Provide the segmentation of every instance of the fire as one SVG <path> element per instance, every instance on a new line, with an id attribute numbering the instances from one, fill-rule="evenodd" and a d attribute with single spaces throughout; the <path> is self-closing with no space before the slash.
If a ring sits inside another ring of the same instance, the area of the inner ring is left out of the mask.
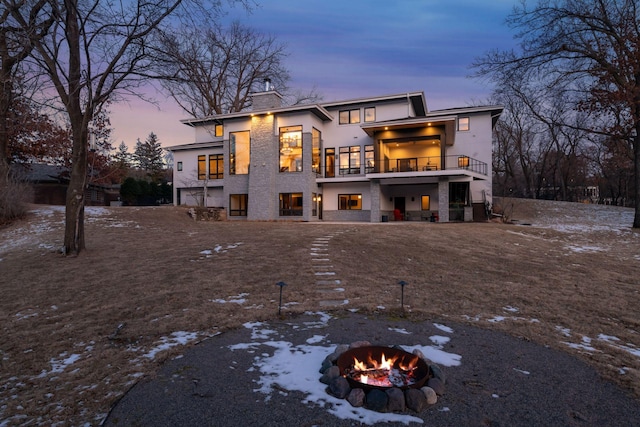
<path id="1" fill-rule="evenodd" d="M 364 384 L 382 387 L 404 386 L 414 384 L 415 380 L 413 373 L 417 366 L 418 356 L 412 356 L 408 361 L 398 356 L 389 357 L 383 353 L 379 360 L 375 360 L 370 352 L 366 361 L 361 361 L 355 357 L 352 368 L 348 374 L 352 379 Z"/>

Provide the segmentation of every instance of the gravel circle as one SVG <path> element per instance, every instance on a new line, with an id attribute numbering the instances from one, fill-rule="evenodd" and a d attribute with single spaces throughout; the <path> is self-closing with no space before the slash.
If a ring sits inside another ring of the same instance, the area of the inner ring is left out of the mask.
<path id="1" fill-rule="evenodd" d="M 354 313 L 330 318 L 324 313 L 308 313 L 301 316 L 263 322 L 260 327 L 269 331 L 269 336 L 256 337 L 256 330 L 247 326 L 209 338 L 190 348 L 182 355 L 165 363 L 155 377 L 140 381 L 112 409 L 103 425 L 108 426 L 134 425 L 139 426 L 346 426 L 363 425 L 362 420 L 340 419 L 328 411 L 328 403 L 305 402 L 306 394 L 299 391 L 276 388 L 266 394 L 259 390 L 260 371 L 255 367 L 256 360 L 273 354 L 274 348 L 260 343 L 255 351 L 239 350 L 243 344 L 266 342 L 270 339 L 289 342 L 294 346 L 312 343 L 330 347 L 359 340 L 367 340 L 376 345 L 436 345 L 441 351 L 461 356 L 460 365 L 446 367 L 446 394 L 438 398 L 438 402 L 419 413 L 408 414 L 423 420 L 423 425 L 450 426 L 633 426 L 640 417 L 640 404 L 630 393 L 599 377 L 595 370 L 571 355 L 498 332 L 448 321 L 416 322 L 397 317 Z M 386 426 L 422 424 L 418 422 L 384 422 Z M 445 343 L 434 344 L 433 336 L 451 338 Z M 319 366 L 308 366 L 320 379 Z M 451 332 L 444 331 L 441 324 L 451 328 Z"/>

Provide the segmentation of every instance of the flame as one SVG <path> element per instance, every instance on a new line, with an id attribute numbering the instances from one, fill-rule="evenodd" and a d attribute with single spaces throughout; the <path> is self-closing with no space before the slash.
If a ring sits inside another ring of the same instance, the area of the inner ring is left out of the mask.
<path id="1" fill-rule="evenodd" d="M 405 380 L 408 381 L 412 378 L 412 371 L 416 369 L 418 360 L 417 356 L 411 357 L 407 362 L 406 358 L 398 356 L 389 356 L 383 353 L 380 357 L 380 360 L 374 360 L 370 352 L 366 361 L 362 361 L 355 357 L 354 358 L 353 368 L 354 374 L 352 378 L 364 384 L 388 387 L 393 386 L 401 372 L 406 376 Z"/>
<path id="2" fill-rule="evenodd" d="M 388 359 L 384 353 L 382 353 L 380 362 L 379 360 L 373 360 L 370 353 L 366 362 L 366 363 L 361 361 L 354 357 L 354 369 L 358 371 L 379 370 L 391 370 L 398 357 L 392 357 Z"/>

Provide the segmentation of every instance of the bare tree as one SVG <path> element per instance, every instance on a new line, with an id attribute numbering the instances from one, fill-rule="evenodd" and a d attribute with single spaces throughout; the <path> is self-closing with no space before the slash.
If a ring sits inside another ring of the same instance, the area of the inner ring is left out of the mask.
<path id="1" fill-rule="evenodd" d="M 283 64 L 287 53 L 284 45 L 278 42 L 274 36 L 262 33 L 234 21 L 228 28 L 210 26 L 206 28 L 182 28 L 163 35 L 161 43 L 162 47 L 157 63 L 160 74 L 164 75 L 163 86 L 185 112 L 194 117 L 204 117 L 217 114 L 243 111 L 251 105 L 251 93 L 263 90 L 264 79 L 269 79 L 280 92 L 287 97 L 287 102 L 293 104 L 313 101 L 321 98 L 314 89 L 308 93 L 288 91 L 289 74 Z"/>
<path id="2" fill-rule="evenodd" d="M 40 39 L 46 35 L 54 21 L 49 2 L 45 0 L 30 2 L 18 2 L 6 0 L 1 0 L 0 21 L 0 186 L 4 185 L 7 181 L 10 160 L 9 153 L 10 126 L 12 122 L 12 109 L 15 97 L 16 82 L 20 81 L 16 77 L 20 67 L 29 56 L 34 48 L 34 42 Z M 26 28 L 14 20 L 12 15 L 22 9 L 27 17 L 28 24 Z"/>
<path id="3" fill-rule="evenodd" d="M 179 0 L 143 0 L 127 2 L 117 2 L 65 0 L 58 2 L 49 1 L 50 10 L 42 11 L 55 19 L 45 38 L 32 40 L 36 54 L 35 58 L 50 80 L 58 98 L 69 118 L 73 141 L 71 174 L 66 203 L 65 231 L 63 252 L 78 254 L 85 249 L 84 216 L 85 193 L 87 182 L 87 149 L 89 124 L 106 103 L 122 95 L 139 93 L 142 78 L 154 77 L 149 58 L 149 44 L 155 31 L 181 8 L 196 3 Z M 18 8 L 11 11 L 11 15 L 19 27 L 28 32 L 32 27 L 32 19 L 27 8 Z M 198 13 L 219 11 L 222 2 L 218 1 L 202 2 L 203 7 Z"/>
<path id="4" fill-rule="evenodd" d="M 636 0 L 576 0 L 538 1 L 530 8 L 531 2 L 522 0 L 506 21 L 519 32 L 515 35 L 520 41 L 520 52 L 507 52 L 493 51 L 474 62 L 479 75 L 507 77 L 518 73 L 534 78 L 544 75 L 551 87 L 575 91 L 580 100 L 578 107 L 596 114 L 602 118 L 593 122 L 587 130 L 624 138 L 628 137 L 634 151 L 634 183 L 635 213 L 633 228 L 640 228 L 640 17 Z"/>

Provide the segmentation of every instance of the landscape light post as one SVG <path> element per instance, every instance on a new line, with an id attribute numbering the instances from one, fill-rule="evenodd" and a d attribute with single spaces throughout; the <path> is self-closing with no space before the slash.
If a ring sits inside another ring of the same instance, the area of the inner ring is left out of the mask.
<path id="1" fill-rule="evenodd" d="M 403 280 L 402 280 L 397 283 L 401 286 L 401 308 L 403 312 L 404 310 L 404 286 L 408 284 L 408 283 Z"/>
<path id="2" fill-rule="evenodd" d="M 280 290 L 279 303 L 278 315 L 280 316 L 281 315 L 282 297 L 282 290 L 285 285 L 287 284 L 281 281 L 279 282 L 277 282 L 276 285 L 279 286 Z"/>

